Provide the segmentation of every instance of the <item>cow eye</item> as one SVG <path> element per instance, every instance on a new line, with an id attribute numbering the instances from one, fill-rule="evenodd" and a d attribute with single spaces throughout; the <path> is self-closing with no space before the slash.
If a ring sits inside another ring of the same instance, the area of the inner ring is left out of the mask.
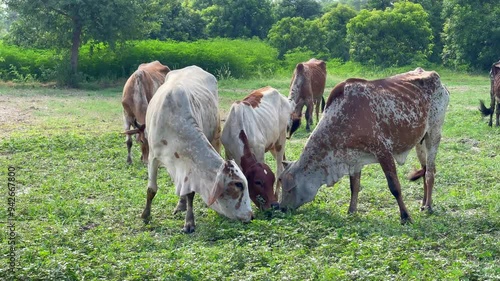
<path id="1" fill-rule="evenodd" d="M 258 180 L 256 181 L 255 182 L 256 185 L 260 185 L 261 186 L 262 185 L 262 181 Z"/>
<path id="2" fill-rule="evenodd" d="M 237 182 L 236 184 L 235 182 L 235 186 L 239 188 L 241 190 L 245 189 L 244 188 L 243 184 L 241 182 Z"/>

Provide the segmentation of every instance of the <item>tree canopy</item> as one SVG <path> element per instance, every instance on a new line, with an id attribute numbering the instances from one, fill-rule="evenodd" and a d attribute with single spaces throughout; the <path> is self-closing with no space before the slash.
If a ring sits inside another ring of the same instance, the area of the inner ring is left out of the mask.
<path id="1" fill-rule="evenodd" d="M 500 6 L 497 0 L 474 0 L 470 1 L 460 0 L 445 0 L 443 14 L 446 19 L 444 30 L 444 40 L 443 59 L 446 64 L 454 66 L 466 65 L 474 68 L 485 69 L 489 69 L 492 63 L 500 59 Z"/>
<path id="2" fill-rule="evenodd" d="M 113 0 L 106 1 L 90 0 L 0 0 L 3 4 L 0 8 L 0 35 L 5 42 L 32 48 L 57 49 L 67 61 L 66 71 L 61 72 L 73 76 L 67 82 L 76 81 L 80 47 L 85 44 L 92 45 L 84 55 L 92 55 L 93 46 L 114 46 L 135 39 L 155 39 L 163 41 L 172 40 L 177 42 L 216 38 L 258 38 L 277 49 L 281 58 L 301 52 L 325 59 L 337 58 L 382 66 L 397 66 L 426 61 L 471 69 L 489 69 L 492 62 L 499 60 L 500 38 L 500 7 L 497 0 L 339 0 Z"/>
<path id="3" fill-rule="evenodd" d="M 3 0 L 9 9 L 19 14 L 18 20 L 13 23 L 8 39 L 12 42 L 22 46 L 56 48 L 70 50 L 71 75 L 76 76 L 78 63 L 78 52 L 81 45 L 90 41 L 107 43 L 112 44 L 120 40 L 140 38 L 152 28 L 151 22 L 145 19 L 151 3 L 139 0 L 111 0 L 107 1 L 93 0 L 80 1 L 54 0 L 35 1 L 29 0 Z M 73 80 L 72 84 L 77 82 Z"/>
<path id="4" fill-rule="evenodd" d="M 394 4 L 394 8 L 388 8 L 384 11 L 378 10 L 363 10 L 355 17 L 351 19 L 347 25 L 347 39 L 350 45 L 350 52 L 351 58 L 355 61 L 383 66 L 400 66 L 412 63 L 412 62 L 425 60 L 430 53 L 432 46 L 432 33 L 428 19 L 428 15 L 424 10 L 420 4 L 416 4 L 409 2 L 399 2 Z"/>

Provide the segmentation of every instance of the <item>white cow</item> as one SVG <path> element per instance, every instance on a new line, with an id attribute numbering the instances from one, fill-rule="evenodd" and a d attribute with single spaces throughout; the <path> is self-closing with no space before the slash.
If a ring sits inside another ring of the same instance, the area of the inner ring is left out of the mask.
<path id="1" fill-rule="evenodd" d="M 150 218 L 151 203 L 157 191 L 157 173 L 159 166 L 165 166 L 176 186 L 176 194 L 186 201 L 187 206 L 179 206 L 184 204 L 181 199 L 176 210 L 187 207 L 187 211 L 185 223 L 183 230 L 187 233 L 193 232 L 195 228 L 194 216 L 192 209 L 194 193 L 198 193 L 206 204 L 217 212 L 230 218 L 247 222 L 251 220 L 253 216 L 248 191 L 247 182 L 243 174 L 234 161 L 224 161 L 217 151 L 220 147 L 220 122 L 218 108 L 217 82 L 214 76 L 196 66 L 192 66 L 169 72 L 163 84 L 151 100 L 146 115 L 146 134 L 150 149 L 149 153 L 147 202 L 142 217 L 147 223 Z"/>
<path id="2" fill-rule="evenodd" d="M 284 170 L 283 163 L 284 156 L 287 126 L 292 110 L 291 106 L 288 100 L 275 89 L 269 86 L 254 91 L 244 99 L 233 104 L 231 108 L 223 129 L 221 140 L 224 145 L 227 159 L 234 159 L 241 168 L 240 160 L 244 153 L 244 147 L 239 135 L 242 129 L 247 136 L 250 149 L 254 154 L 259 163 L 265 163 L 264 155 L 266 151 L 270 151 L 275 159 L 277 164 L 277 176 Z M 279 190 L 279 181 L 276 187 L 275 195 L 278 196 Z"/>

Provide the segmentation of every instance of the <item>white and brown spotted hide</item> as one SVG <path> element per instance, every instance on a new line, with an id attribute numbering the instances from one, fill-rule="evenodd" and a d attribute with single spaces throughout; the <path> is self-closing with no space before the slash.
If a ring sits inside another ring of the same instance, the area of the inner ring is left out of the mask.
<path id="1" fill-rule="evenodd" d="M 480 101 L 480 110 L 483 116 L 490 116 L 488 125 L 491 127 L 493 123 L 493 116 L 495 113 L 495 107 L 496 109 L 496 127 L 500 126 L 500 60 L 492 65 L 490 72 L 490 79 L 491 83 L 490 90 L 490 106 L 488 109 L 485 105 L 483 100 Z"/>
<path id="2" fill-rule="evenodd" d="M 132 135 L 137 133 L 137 140 L 141 142 L 141 149 L 142 153 L 141 158 L 142 162 L 147 162 L 148 153 L 149 148 L 144 136 L 144 128 L 140 127 L 145 124 L 145 117 L 148 104 L 158 88 L 164 83 L 166 74 L 171 70 L 169 68 L 158 61 L 141 64 L 135 72 L 128 79 L 123 89 L 122 99 L 124 127 L 127 136 L 126 140 L 128 153 L 127 160 L 128 164 L 132 162 L 131 154 L 132 140 Z M 131 127 L 136 128 L 130 131 Z"/>
<path id="3" fill-rule="evenodd" d="M 384 79 L 370 81 L 359 79 L 349 79 L 336 85 L 329 96 L 322 119 L 310 136 L 299 159 L 286 168 L 280 178 L 283 186 L 282 197 L 280 203 L 281 207 L 297 208 L 305 203 L 313 200 L 320 186 L 324 184 L 331 186 L 345 175 L 349 175 L 351 182 L 351 203 L 348 212 L 355 212 L 357 208 L 357 197 L 362 166 L 372 163 L 380 163 L 387 179 L 390 190 L 399 203 L 402 223 L 412 221 L 403 202 L 394 159 L 400 164 L 404 163 L 409 152 L 415 147 L 425 175 L 423 209 L 431 209 L 435 167 L 435 160 L 441 136 L 441 131 L 450 94 L 441 83 L 439 76 L 436 72 L 418 69 Z"/>
<path id="4" fill-rule="evenodd" d="M 244 146 L 239 136 L 241 131 L 244 131 L 248 139 L 249 148 L 256 158 L 259 163 L 265 163 L 265 154 L 268 150 L 272 154 L 276 161 L 276 170 L 278 175 L 284 170 L 283 163 L 285 150 L 286 132 L 287 123 L 291 112 L 291 107 L 287 99 L 275 89 L 269 86 L 254 91 L 242 100 L 233 103 L 224 126 L 221 139 L 224 146 L 227 159 L 234 159 L 238 165 L 242 166 L 240 160 L 244 153 Z M 274 193 L 278 195 L 280 186 L 278 182 Z"/>
<path id="5" fill-rule="evenodd" d="M 156 177 L 159 166 L 165 166 L 176 187 L 176 195 L 181 196 L 188 196 L 188 205 L 187 209 L 189 214 L 189 194 L 198 193 L 206 204 L 221 214 L 233 219 L 248 221 L 253 217 L 248 191 L 247 182 L 243 174 L 234 161 L 224 161 L 218 153 L 220 145 L 220 122 L 218 108 L 217 82 L 214 76 L 195 65 L 181 69 L 172 71 L 167 76 L 165 82 L 150 101 L 146 117 L 146 134 L 150 147 L 148 171 L 148 201 L 142 218 L 147 219 L 150 213 L 150 203 L 157 189 Z M 194 232 L 194 218 L 190 220 L 187 214 L 186 219 L 185 232 Z"/>
<path id="6" fill-rule="evenodd" d="M 315 108 L 317 122 L 319 122 L 319 111 L 321 102 L 324 102 L 323 94 L 326 81 L 326 62 L 319 60 L 313 58 L 306 62 L 297 64 L 293 75 L 290 87 L 289 99 L 293 107 L 293 111 L 288 123 L 288 139 L 300 126 L 303 107 L 306 106 L 305 118 L 306 120 L 306 130 L 310 132 L 310 126 L 313 122 L 313 108 Z"/>

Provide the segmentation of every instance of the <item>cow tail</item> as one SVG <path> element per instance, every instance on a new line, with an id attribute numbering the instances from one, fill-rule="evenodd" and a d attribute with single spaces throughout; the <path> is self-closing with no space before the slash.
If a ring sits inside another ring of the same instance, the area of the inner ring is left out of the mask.
<path id="1" fill-rule="evenodd" d="M 324 96 L 322 96 L 321 107 L 321 112 L 324 112 L 325 106 L 325 101 Z"/>
<path id="2" fill-rule="evenodd" d="M 415 171 L 408 176 L 408 179 L 411 181 L 415 181 L 424 176 L 426 171 L 425 169 L 421 169 L 416 171 Z"/>
<path id="3" fill-rule="evenodd" d="M 490 115 L 493 114 L 493 110 L 492 109 L 494 108 L 487 108 L 485 105 L 483 100 L 480 100 L 480 107 L 479 109 L 482 115 L 485 116 L 485 117 Z"/>

